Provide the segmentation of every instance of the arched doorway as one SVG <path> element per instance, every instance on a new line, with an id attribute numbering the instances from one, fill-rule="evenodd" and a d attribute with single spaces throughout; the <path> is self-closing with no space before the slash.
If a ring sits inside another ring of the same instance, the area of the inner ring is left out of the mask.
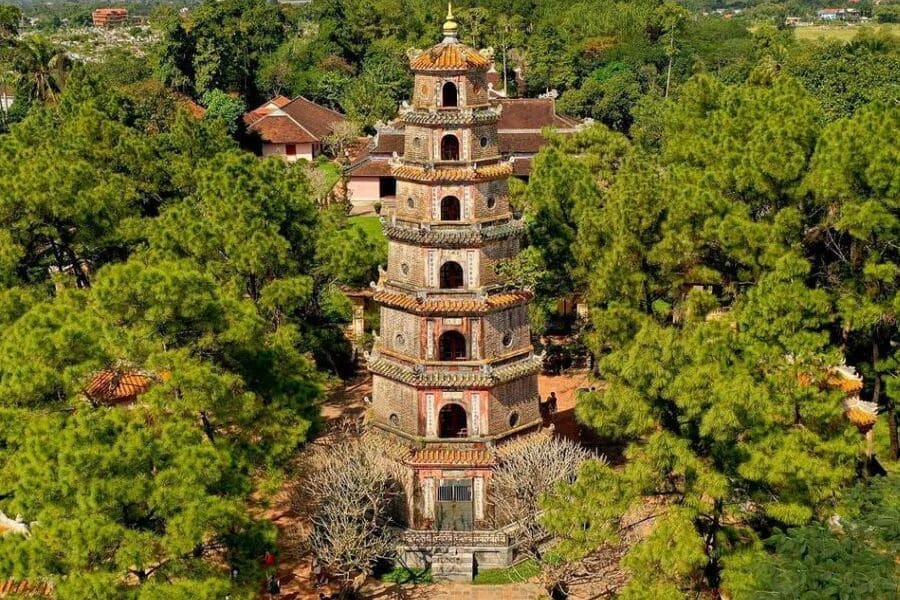
<path id="1" fill-rule="evenodd" d="M 460 202 L 458 198 L 454 196 L 447 196 L 441 200 L 441 221 L 458 221 L 460 218 Z"/>
<path id="2" fill-rule="evenodd" d="M 451 82 L 447 82 L 443 85 L 442 92 L 442 107 L 457 107 L 458 103 L 458 93 L 457 86 Z"/>
<path id="3" fill-rule="evenodd" d="M 440 289 L 454 289 L 463 287 L 464 283 L 463 278 L 463 271 L 461 266 L 457 263 L 452 261 L 448 261 L 441 266 L 440 271 Z"/>
<path id="4" fill-rule="evenodd" d="M 452 438 L 467 437 L 468 433 L 467 426 L 467 418 L 465 409 L 458 404 L 452 403 L 443 406 L 439 412 L 439 438 Z"/>
<path id="5" fill-rule="evenodd" d="M 450 135 L 448 134 L 443 137 L 441 141 L 441 160 L 454 161 L 458 161 L 460 156 L 460 146 L 458 138 L 454 135 Z"/>
<path id="6" fill-rule="evenodd" d="M 439 359 L 443 361 L 448 361 L 461 360 L 466 358 L 466 339 L 462 334 L 456 331 L 447 331 L 440 336 L 438 345 L 439 347 Z"/>

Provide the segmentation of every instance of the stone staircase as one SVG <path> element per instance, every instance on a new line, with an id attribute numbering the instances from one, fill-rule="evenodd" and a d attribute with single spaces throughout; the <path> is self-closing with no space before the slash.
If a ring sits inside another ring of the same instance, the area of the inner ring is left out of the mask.
<path id="1" fill-rule="evenodd" d="M 436 549 L 433 552 L 431 562 L 431 573 L 434 580 L 438 580 L 460 582 L 471 582 L 474 575 L 474 553 L 456 549 Z"/>

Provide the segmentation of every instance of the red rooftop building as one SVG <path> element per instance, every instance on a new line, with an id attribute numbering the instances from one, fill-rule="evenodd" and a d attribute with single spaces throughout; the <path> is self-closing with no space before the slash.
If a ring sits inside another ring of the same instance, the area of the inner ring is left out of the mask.
<path id="1" fill-rule="evenodd" d="M 128 10 L 124 8 L 101 8 L 93 11 L 92 18 L 94 27 L 105 28 L 114 27 L 125 23 L 128 18 Z"/>

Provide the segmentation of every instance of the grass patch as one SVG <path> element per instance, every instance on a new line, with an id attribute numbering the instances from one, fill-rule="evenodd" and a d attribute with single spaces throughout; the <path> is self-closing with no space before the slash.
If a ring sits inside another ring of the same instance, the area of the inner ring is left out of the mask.
<path id="1" fill-rule="evenodd" d="M 331 161 L 323 162 L 325 161 L 319 163 L 319 168 L 325 176 L 325 185 L 326 189 L 331 190 L 341 177 L 342 173 L 341 166 Z"/>
<path id="2" fill-rule="evenodd" d="M 418 570 L 405 568 L 407 567 L 398 566 L 383 574 L 379 577 L 380 581 L 390 583 L 400 584 L 417 583 L 432 583 L 432 578 L 430 569 Z"/>
<path id="3" fill-rule="evenodd" d="M 473 580 L 473 584 L 480 585 L 494 585 L 524 582 L 534 577 L 540 573 L 540 566 L 533 560 L 529 559 L 507 568 L 501 569 L 490 569 L 480 570 Z"/>
<path id="4" fill-rule="evenodd" d="M 820 25 L 814 26 L 795 27 L 794 31 L 796 39 L 806 41 L 812 41 L 820 39 L 824 39 L 834 41 L 848 42 L 854 39 L 859 32 L 864 29 L 881 29 L 886 30 L 892 35 L 896 37 L 900 37 L 900 25 L 896 24 L 885 24 L 877 27 L 871 26 Z"/>
<path id="5" fill-rule="evenodd" d="M 362 215 L 358 216 L 349 217 L 349 221 L 351 225 L 362 229 L 369 239 L 373 241 L 377 244 L 387 246 L 387 241 L 383 232 L 379 216 L 366 216 Z"/>

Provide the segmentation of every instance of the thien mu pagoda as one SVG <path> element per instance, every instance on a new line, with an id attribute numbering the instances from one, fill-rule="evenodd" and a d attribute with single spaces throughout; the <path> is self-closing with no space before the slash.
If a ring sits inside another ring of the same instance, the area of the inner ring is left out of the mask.
<path id="1" fill-rule="evenodd" d="M 410 59 L 416 82 L 411 104 L 400 112 L 405 132 L 404 153 L 392 161 L 391 170 L 397 181 L 397 206 L 383 227 L 389 242 L 388 264 L 374 289 L 374 299 L 381 305 L 381 329 L 367 364 L 373 375 L 372 419 L 376 435 L 388 438 L 407 474 L 407 521 L 399 552 L 407 565 L 430 565 L 435 576 L 469 579 L 476 568 L 507 566 L 514 556 L 507 535 L 493 524 L 489 498 L 492 469 L 507 443 L 535 434 L 541 427 L 537 377 L 541 359 L 533 353 L 527 310 L 531 293 L 508 286 L 495 270 L 496 264 L 517 254 L 523 226 L 512 217 L 506 183 L 512 172 L 511 162 L 500 158 L 497 130 L 501 110 L 490 105 L 486 81 L 489 59 L 458 41 L 458 26 L 450 8 L 443 27 L 444 41 Z"/>

